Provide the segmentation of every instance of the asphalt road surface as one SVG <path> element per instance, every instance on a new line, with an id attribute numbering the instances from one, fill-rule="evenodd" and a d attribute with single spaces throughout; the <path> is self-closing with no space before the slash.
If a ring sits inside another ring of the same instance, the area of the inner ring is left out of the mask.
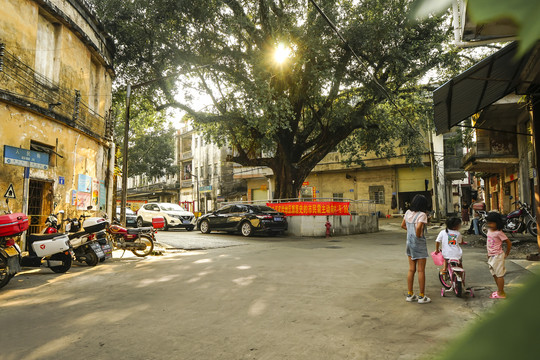
<path id="1" fill-rule="evenodd" d="M 1 360 L 62 359 L 322 359 L 414 359 L 439 353 L 442 345 L 465 329 L 471 320 L 491 315 L 497 301 L 487 298 L 495 286 L 485 263 L 485 252 L 480 249 L 464 249 L 468 283 L 477 289 L 475 298 L 441 297 L 436 267 L 429 261 L 427 271 L 427 289 L 434 302 L 426 304 L 405 303 L 407 262 L 404 252 L 404 232 L 396 230 L 331 239 L 253 237 L 246 239 L 236 236 L 217 234 L 204 235 L 179 231 L 158 234 L 159 240 L 174 248 L 199 248 L 208 250 L 174 251 L 142 259 L 131 256 L 113 259 L 95 267 L 75 266 L 66 274 L 55 274 L 47 269 L 30 270 L 16 276 L 8 286 L 0 290 L 0 322 L 2 331 L 0 354 Z M 509 260 L 507 280 L 509 297 L 529 273 L 521 266 Z"/>

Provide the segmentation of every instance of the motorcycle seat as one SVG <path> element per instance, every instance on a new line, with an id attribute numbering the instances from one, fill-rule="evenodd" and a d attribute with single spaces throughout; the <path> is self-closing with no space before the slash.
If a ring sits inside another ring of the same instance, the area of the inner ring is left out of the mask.
<path id="1" fill-rule="evenodd" d="M 127 231 L 128 234 L 134 234 L 147 233 L 152 231 L 152 227 L 142 227 L 138 228 L 129 228 Z"/>
<path id="2" fill-rule="evenodd" d="M 32 234 L 28 235 L 27 239 L 29 243 L 32 243 L 36 241 L 47 240 L 64 235 L 65 234 L 59 233 L 53 233 L 51 234 Z"/>
<path id="3" fill-rule="evenodd" d="M 80 232 L 70 233 L 69 232 L 68 236 L 70 240 L 81 237 L 82 236 L 86 234 L 86 232 L 84 231 L 78 231 Z"/>

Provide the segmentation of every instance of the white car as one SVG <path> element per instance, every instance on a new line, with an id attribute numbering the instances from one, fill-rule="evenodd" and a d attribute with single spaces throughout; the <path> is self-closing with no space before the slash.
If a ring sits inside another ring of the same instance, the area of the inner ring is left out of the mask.
<path id="1" fill-rule="evenodd" d="M 186 210 L 177 204 L 165 203 L 148 203 L 140 208 L 137 213 L 137 226 L 142 227 L 147 224 L 152 224 L 152 218 L 160 216 L 165 219 L 165 226 L 162 230 L 167 230 L 174 227 L 184 228 L 188 231 L 192 231 L 195 227 L 195 217 L 193 213 Z"/>

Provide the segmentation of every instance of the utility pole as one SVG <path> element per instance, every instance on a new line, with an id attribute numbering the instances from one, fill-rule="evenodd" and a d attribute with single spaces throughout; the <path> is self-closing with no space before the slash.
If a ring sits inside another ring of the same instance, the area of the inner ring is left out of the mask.
<path id="1" fill-rule="evenodd" d="M 535 164 L 536 165 L 533 169 L 534 173 L 534 193 L 535 203 L 530 206 L 534 209 L 538 230 L 538 225 L 540 222 L 540 182 L 538 179 L 540 175 L 538 172 L 538 167 L 540 160 L 540 146 L 537 142 L 539 138 L 540 130 L 540 106 L 537 102 L 539 98 L 531 97 L 529 110 L 533 132 L 534 136 L 533 141 Z M 540 235 L 537 230 L 537 243 L 540 252 Z"/>
<path id="2" fill-rule="evenodd" d="M 152 84 L 159 81 L 180 75 L 184 71 L 179 71 L 162 77 L 150 80 L 133 85 L 129 84 L 127 85 L 126 94 L 126 109 L 125 126 L 124 135 L 123 158 L 122 181 L 122 191 L 121 218 L 120 220 L 123 225 L 126 225 L 127 188 L 128 172 L 128 141 L 130 114 L 130 102 L 131 90 Z M 211 64 L 198 67 L 188 70 L 195 70 L 211 66 Z"/>
<path id="3" fill-rule="evenodd" d="M 132 85 L 128 84 L 126 94 L 126 105 L 125 126 L 124 133 L 123 156 L 122 181 L 122 190 L 121 213 L 121 218 L 120 220 L 123 225 L 126 226 L 126 217 L 127 195 L 128 168 L 128 144 L 130 113 L 130 104 L 131 86 Z"/>

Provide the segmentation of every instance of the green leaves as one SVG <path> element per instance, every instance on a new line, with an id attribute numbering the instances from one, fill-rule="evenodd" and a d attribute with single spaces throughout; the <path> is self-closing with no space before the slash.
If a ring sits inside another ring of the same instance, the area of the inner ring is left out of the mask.
<path id="1" fill-rule="evenodd" d="M 540 5 L 539 1 L 523 0 L 504 1 L 500 0 L 496 1 L 491 0 L 469 0 L 469 6 L 471 17 L 479 24 L 485 23 L 504 18 L 511 18 L 519 27 L 518 36 L 520 40 L 519 56 L 525 54 L 540 38 L 540 22 L 537 21 L 540 16 Z"/>
<path id="2" fill-rule="evenodd" d="M 410 23 L 404 15 L 410 10 L 412 0 L 321 0 L 317 2 L 339 29 L 361 60 L 356 59 L 309 2 L 291 0 L 267 1 L 227 0 L 176 1 L 168 0 L 94 0 L 107 28 L 111 30 L 119 49 L 117 58 L 119 82 L 136 83 L 172 74 L 182 74 L 175 78 L 167 78 L 138 91 L 145 96 L 135 108 L 141 113 L 141 129 L 154 126 L 142 119 L 159 119 L 158 114 L 152 114 L 147 107 L 149 103 L 156 109 L 178 108 L 185 110 L 193 120 L 195 128 L 219 144 L 227 144 L 234 149 L 234 161 L 244 165 L 258 165 L 271 166 L 278 180 L 300 184 L 312 168 L 330 151 L 354 132 L 357 147 L 383 154 L 389 152 L 390 139 L 395 139 L 394 133 L 408 135 L 398 143 L 415 145 L 413 135 L 388 103 L 386 97 L 373 80 L 373 76 L 398 100 L 402 89 L 411 87 L 430 70 L 446 63 L 448 48 L 442 47 L 449 34 L 443 18 L 435 16 L 420 22 Z M 292 50 L 290 56 L 284 63 L 274 62 L 274 52 L 282 42 Z M 188 92 L 195 100 L 199 95 L 211 99 L 211 105 L 202 108 L 189 100 Z M 288 197 L 295 196 L 295 186 L 286 186 L 291 193 L 275 195 Z"/>

